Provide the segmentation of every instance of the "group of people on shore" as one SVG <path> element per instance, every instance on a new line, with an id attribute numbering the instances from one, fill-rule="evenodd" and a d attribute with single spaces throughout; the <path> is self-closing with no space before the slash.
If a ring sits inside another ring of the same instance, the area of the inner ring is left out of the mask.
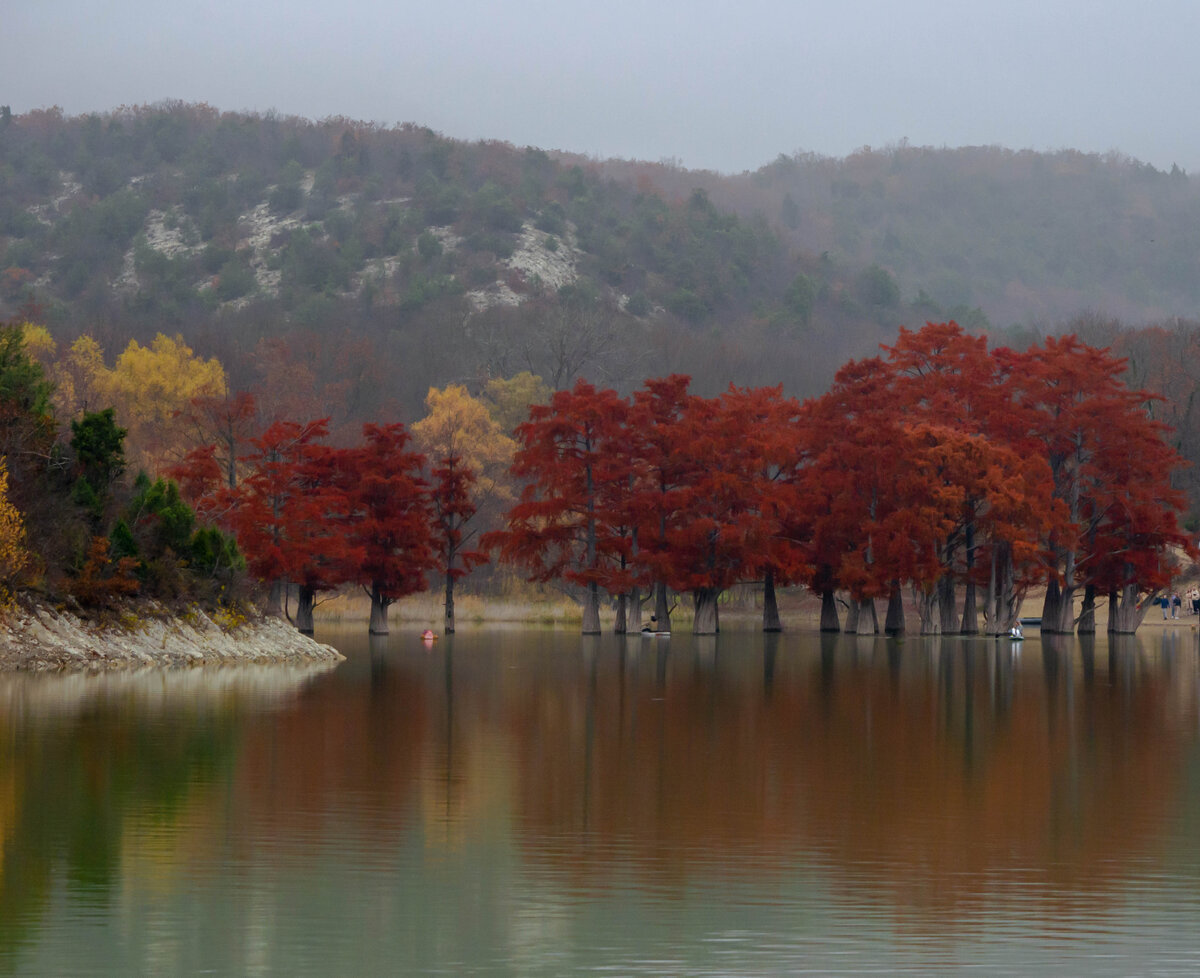
<path id="1" fill-rule="evenodd" d="M 1184 604 L 1184 600 L 1177 591 L 1169 594 L 1165 594 L 1158 600 L 1162 608 L 1164 620 L 1179 618 Z M 1187 593 L 1187 602 L 1188 614 L 1200 615 L 1200 586 L 1193 586 Z"/>

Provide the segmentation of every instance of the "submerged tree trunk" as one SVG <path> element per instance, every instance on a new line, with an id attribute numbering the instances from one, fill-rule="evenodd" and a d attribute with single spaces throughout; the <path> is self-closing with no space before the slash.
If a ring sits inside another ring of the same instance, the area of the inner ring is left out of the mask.
<path id="1" fill-rule="evenodd" d="M 938 630 L 943 634 L 954 634 L 958 628 L 958 623 L 955 617 L 955 580 L 952 574 L 946 573 L 939 578 L 936 585 L 936 597 L 938 605 Z M 922 621 L 922 634 L 932 634 L 936 632 L 926 631 L 926 624 Z"/>
<path id="2" fill-rule="evenodd" d="M 1046 597 L 1043 608 L 1041 631 L 1048 634 L 1070 634 L 1074 632 L 1075 625 L 1074 614 L 1074 587 L 1068 584 L 1060 584 L 1056 578 L 1052 578 L 1047 587 Z"/>
<path id="3" fill-rule="evenodd" d="M 378 583 L 372 585 L 370 596 L 371 602 L 369 626 L 369 634 L 384 635 L 389 633 L 388 618 L 388 611 L 391 600 L 383 595 Z"/>
<path id="4" fill-rule="evenodd" d="M 782 626 L 778 610 L 773 571 L 768 569 L 764 575 L 763 632 L 782 632 Z"/>
<path id="5" fill-rule="evenodd" d="M 710 635 L 719 633 L 719 620 L 717 599 L 720 593 L 719 589 L 711 588 L 699 588 L 694 591 L 695 613 L 693 627 L 693 634 L 702 635 Z"/>
<path id="6" fill-rule="evenodd" d="M 582 634 L 587 635 L 601 634 L 599 607 L 599 588 L 595 581 L 587 583 L 583 605 L 582 624 Z"/>
<path id="7" fill-rule="evenodd" d="M 1015 590 L 1014 574 L 1011 551 L 1008 544 L 998 541 L 993 547 L 990 574 L 984 612 L 984 626 L 986 634 L 994 636 L 1007 634 L 1016 622 L 1019 611 L 1020 599 Z"/>
<path id="8" fill-rule="evenodd" d="M 452 635 L 455 631 L 454 581 L 453 576 L 447 573 L 445 577 L 444 588 L 444 632 Z"/>
<path id="9" fill-rule="evenodd" d="M 874 599 L 869 597 L 859 602 L 859 606 L 855 633 L 859 635 L 875 635 L 879 633 L 879 629 Z"/>
<path id="10" fill-rule="evenodd" d="M 627 630 L 635 630 L 640 629 L 641 625 L 642 609 L 643 599 L 640 586 L 634 585 L 631 589 L 628 599 L 627 624 Z"/>
<path id="11" fill-rule="evenodd" d="M 654 615 L 657 620 L 657 631 L 671 631 L 670 610 L 668 602 L 668 593 L 666 583 L 658 580 L 655 585 L 655 608 Z"/>
<path id="12" fill-rule="evenodd" d="M 1133 634 L 1141 623 L 1160 593 L 1156 590 L 1147 595 L 1140 603 L 1138 599 L 1138 590 L 1136 582 L 1130 582 L 1121 587 L 1119 594 L 1116 590 L 1110 591 L 1108 631 L 1114 634 Z M 1127 564 L 1126 568 L 1127 580 L 1132 570 Z"/>
<path id="13" fill-rule="evenodd" d="M 918 614 L 921 635 L 928 635 L 941 634 L 944 626 L 945 617 L 941 610 L 942 587 L 940 580 L 937 586 L 924 590 L 919 590 L 914 586 L 913 590 L 915 606 Z"/>
<path id="14" fill-rule="evenodd" d="M 975 635 L 979 633 L 977 606 L 977 596 L 974 571 L 976 560 L 975 524 L 973 519 L 967 522 L 965 528 L 965 574 L 963 614 L 959 628 L 959 633 L 965 635 Z"/>
<path id="15" fill-rule="evenodd" d="M 1089 582 L 1085 587 L 1082 607 L 1077 629 L 1078 634 L 1095 634 L 1096 630 L 1095 613 L 1095 585 Z"/>
<path id="16" fill-rule="evenodd" d="M 845 634 L 857 634 L 858 630 L 858 621 L 860 613 L 860 605 L 857 599 L 850 596 L 848 600 L 848 606 L 847 615 L 843 630 Z"/>
<path id="17" fill-rule="evenodd" d="M 1051 634 L 1057 632 L 1057 623 L 1060 617 L 1061 605 L 1061 588 L 1057 578 L 1051 577 L 1047 584 L 1042 611 L 1042 623 L 1041 628 L 1044 633 Z"/>
<path id="18" fill-rule="evenodd" d="M 315 602 L 315 590 L 304 585 L 299 585 L 298 590 L 296 620 L 296 627 L 301 633 L 310 635 L 314 632 L 313 615 L 313 610 Z"/>
<path id="19" fill-rule="evenodd" d="M 628 630 L 628 613 L 627 608 L 628 598 L 625 593 L 621 593 L 617 598 L 616 615 L 614 626 L 614 634 L 625 634 Z"/>
<path id="20" fill-rule="evenodd" d="M 884 628 L 886 634 L 892 636 L 903 634 L 906 631 L 902 592 L 898 582 L 893 582 L 890 590 Z"/>
<path id="21" fill-rule="evenodd" d="M 963 635 L 975 635 L 979 632 L 976 593 L 974 580 L 968 579 L 965 586 L 963 615 L 959 633 Z"/>
<path id="22" fill-rule="evenodd" d="M 826 588 L 821 591 L 822 604 L 821 609 L 820 632 L 840 632 L 841 628 L 834 591 L 830 588 Z"/>

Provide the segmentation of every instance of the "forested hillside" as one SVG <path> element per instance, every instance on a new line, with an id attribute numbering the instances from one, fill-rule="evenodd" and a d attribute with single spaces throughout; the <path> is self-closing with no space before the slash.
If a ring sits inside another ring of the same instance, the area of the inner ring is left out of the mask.
<path id="1" fill-rule="evenodd" d="M 458 382 L 477 393 L 488 380 L 530 371 L 561 390 L 581 377 L 628 392 L 649 376 L 689 373 L 699 394 L 779 382 L 790 395 L 820 394 L 843 363 L 893 341 L 899 326 L 951 319 L 1017 346 L 1048 332 L 1072 330 L 1135 352 L 1138 386 L 1158 371 L 1172 400 L 1160 411 L 1180 426 L 1180 448 L 1192 457 L 1186 374 L 1167 378 L 1170 343 L 1138 339 L 1148 325 L 1193 346 L 1200 290 L 1200 184 L 1178 170 L 1168 173 L 1116 156 L 899 146 L 838 159 L 785 155 L 756 172 L 726 177 L 673 165 L 591 160 L 539 149 L 450 140 L 417 125 L 384 128 L 340 118 L 319 121 L 223 112 L 201 105 L 168 103 L 71 118 L 51 109 L 17 116 L 0 109 L 0 317 L 43 322 L 63 348 L 85 334 L 114 354 L 131 342 L 175 335 L 225 365 L 230 390 L 258 390 L 262 404 L 306 390 L 305 414 L 332 417 L 333 430 L 355 430 L 364 419 L 421 417 L 428 388 Z"/>
<path id="2" fill-rule="evenodd" d="M 688 371 L 702 390 L 718 391 L 730 383 L 783 383 L 798 394 L 819 391 L 845 356 L 872 348 L 922 313 L 906 306 L 890 273 L 880 266 L 840 266 L 792 247 L 768 217 L 720 209 L 700 186 L 666 191 L 649 178 L 630 182 L 606 178 L 598 165 L 504 144 L 455 142 L 413 125 L 386 130 L 341 119 L 321 121 L 226 113 L 195 105 L 171 104 L 76 118 L 49 111 L 0 116 L 0 299 L 8 316 L 32 306 L 57 338 L 90 333 L 104 348 L 178 332 L 200 352 L 229 364 L 235 386 L 254 387 L 256 362 L 287 356 L 331 381 L 369 389 L 377 402 L 358 405 L 360 417 L 416 412 L 429 385 L 533 371 L 558 388 L 583 375 L 627 389 L 649 374 Z"/>
<path id="3" fill-rule="evenodd" d="M 704 186 L 715 202 L 740 214 L 765 213 L 786 243 L 846 266 L 880 265 L 894 275 L 904 299 L 922 299 L 943 311 L 980 308 L 995 327 L 1036 326 L 1045 332 L 1084 310 L 1096 310 L 1137 323 L 1173 316 L 1197 317 L 1200 303 L 1200 184 L 1177 168 L 1165 172 L 1126 157 L 1063 151 L 1055 153 L 1016 152 L 998 147 L 935 149 L 903 145 L 881 150 L 865 149 L 842 160 L 808 155 L 784 156 L 755 172 L 729 178 L 653 167 L 655 181 L 670 192 Z M 617 179 L 636 179 L 645 166 L 610 161 L 603 171 Z"/>

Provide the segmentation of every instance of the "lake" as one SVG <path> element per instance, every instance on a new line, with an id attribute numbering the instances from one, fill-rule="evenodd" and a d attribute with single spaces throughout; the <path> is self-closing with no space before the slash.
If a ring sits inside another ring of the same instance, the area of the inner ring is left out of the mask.
<path id="1" fill-rule="evenodd" d="M 1200 663 L 1197 633 L 1186 625 L 1119 640 L 881 639 L 732 630 L 715 637 L 585 638 L 564 630 L 470 629 L 426 647 L 412 631 L 369 642 L 363 628 L 317 633 L 349 657 L 337 667 L 242 667 L 86 675 L 0 675 L 0 973 L 27 975 L 856 975 L 870 973 L 1022 975 L 1193 975 L 1200 971 Z"/>

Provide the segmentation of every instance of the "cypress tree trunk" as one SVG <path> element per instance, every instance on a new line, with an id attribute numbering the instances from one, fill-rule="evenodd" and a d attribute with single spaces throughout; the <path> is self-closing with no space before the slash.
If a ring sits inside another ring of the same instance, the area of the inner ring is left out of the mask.
<path id="1" fill-rule="evenodd" d="M 879 633 L 879 629 L 874 599 L 868 598 L 861 601 L 857 621 L 856 635 L 875 635 Z"/>
<path id="2" fill-rule="evenodd" d="M 820 627 L 820 632 L 840 632 L 841 628 L 834 592 L 831 588 L 824 588 L 821 593 L 822 601 Z"/>
<path id="3" fill-rule="evenodd" d="M 1067 585 L 1059 586 L 1055 583 L 1056 599 L 1054 606 L 1054 615 L 1048 619 L 1044 611 L 1041 629 L 1043 633 L 1049 632 L 1059 634 L 1072 634 L 1075 629 L 1074 604 L 1075 588 Z"/>
<path id="4" fill-rule="evenodd" d="M 858 622 L 860 614 L 860 602 L 851 595 L 849 599 L 847 617 L 844 626 L 844 632 L 847 634 L 858 634 Z"/>
<path id="5" fill-rule="evenodd" d="M 1079 634 L 1095 634 L 1096 630 L 1095 613 L 1095 586 L 1090 583 L 1085 586 L 1082 608 L 1077 630 Z"/>
<path id="6" fill-rule="evenodd" d="M 617 597 L 616 618 L 614 624 L 614 634 L 625 634 L 628 630 L 627 605 L 627 595 L 623 593 Z"/>
<path id="7" fill-rule="evenodd" d="M 905 630 L 905 620 L 902 593 L 898 582 L 893 582 L 890 591 L 884 629 L 886 634 L 892 636 L 903 634 Z"/>
<path id="8" fill-rule="evenodd" d="M 296 627 L 301 633 L 310 635 L 314 632 L 313 617 L 313 609 L 315 602 L 315 591 L 311 588 L 301 584 L 298 588 L 298 594 L 296 618 Z"/>
<path id="9" fill-rule="evenodd" d="M 447 572 L 445 576 L 444 589 L 444 633 L 453 634 L 455 630 L 454 582 L 453 576 Z"/>
<path id="10" fill-rule="evenodd" d="M 643 601 L 640 586 L 634 584 L 630 592 L 628 606 L 627 630 L 638 630 L 641 626 L 642 605 Z"/>
<path id="11" fill-rule="evenodd" d="M 587 635 L 601 634 L 599 607 L 599 591 L 598 586 L 594 581 L 587 584 L 583 606 L 582 627 L 582 634 Z"/>
<path id="12" fill-rule="evenodd" d="M 955 618 L 955 580 L 951 574 L 946 573 L 939 578 L 936 585 L 937 595 L 940 633 L 945 634 L 954 634 L 957 630 L 957 622 Z M 927 634 L 923 624 L 922 633 Z"/>
<path id="13" fill-rule="evenodd" d="M 655 585 L 655 610 L 654 614 L 657 619 L 657 630 L 671 632 L 670 610 L 668 603 L 667 587 L 665 582 L 659 581 Z"/>
<path id="14" fill-rule="evenodd" d="M 927 635 L 941 634 L 945 615 L 941 611 L 941 587 L 940 580 L 938 585 L 931 589 L 923 591 L 917 591 L 914 587 L 914 596 L 920 624 L 920 635 Z"/>
<path id="15" fill-rule="evenodd" d="M 992 636 L 1007 635 L 1018 618 L 1019 600 L 1016 594 L 1011 552 L 1008 545 L 998 541 L 993 548 L 987 598 L 984 614 L 985 624 L 985 633 Z"/>
<path id="16" fill-rule="evenodd" d="M 765 572 L 764 581 L 763 632 L 778 632 L 783 631 L 778 611 L 773 571 L 769 569 Z"/>
<path id="17" fill-rule="evenodd" d="M 1110 597 L 1109 622 L 1108 631 L 1114 634 L 1133 634 L 1141 623 L 1158 595 L 1157 591 L 1151 592 L 1139 605 L 1138 598 L 1138 589 L 1136 583 L 1128 583 L 1121 588 L 1119 599 L 1115 592 Z"/>
<path id="18" fill-rule="evenodd" d="M 962 621 L 959 631 L 961 635 L 975 635 L 979 632 L 976 593 L 976 585 L 969 578 L 965 586 L 964 607 Z"/>
<path id="19" fill-rule="evenodd" d="M 388 611 L 391 601 L 382 594 L 380 587 L 377 583 L 372 585 L 369 630 L 369 634 L 380 635 L 385 635 L 389 633 L 388 618 Z"/>
<path id="20" fill-rule="evenodd" d="M 1041 629 L 1043 633 L 1052 634 L 1060 631 L 1059 624 L 1061 618 L 1062 598 L 1062 590 L 1057 578 L 1052 577 L 1047 584 L 1045 598 L 1043 604 Z"/>
<path id="21" fill-rule="evenodd" d="M 693 592 L 695 607 L 693 634 L 700 635 L 712 635 L 719 633 L 719 621 L 717 599 L 720 592 L 713 588 L 700 588 Z"/>

